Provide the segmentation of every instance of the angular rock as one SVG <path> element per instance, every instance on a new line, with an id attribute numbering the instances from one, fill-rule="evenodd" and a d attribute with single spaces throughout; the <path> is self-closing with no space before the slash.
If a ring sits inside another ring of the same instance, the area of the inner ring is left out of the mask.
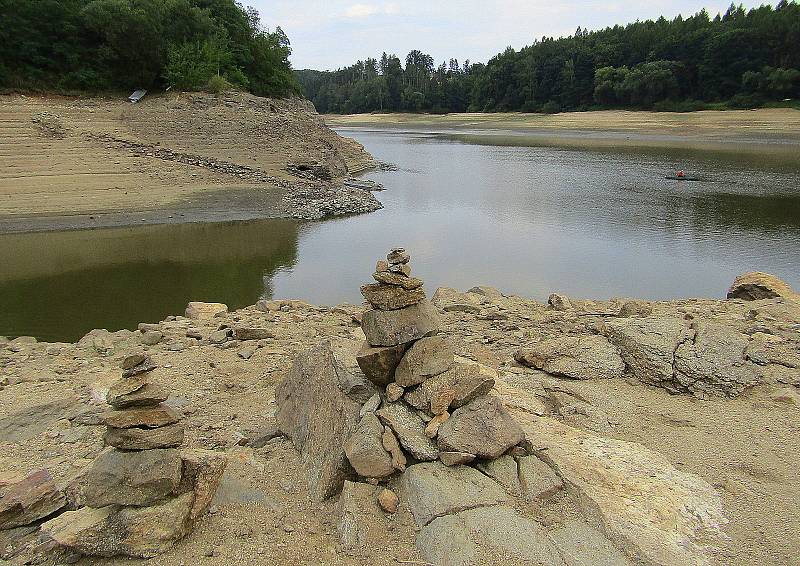
<path id="1" fill-rule="evenodd" d="M 405 309 L 391 311 L 371 310 L 364 313 L 362 321 L 362 326 L 368 342 L 373 346 L 393 346 L 413 341 L 435 333 L 440 328 L 440 318 L 436 309 L 428 301 L 422 301 Z"/>
<path id="2" fill-rule="evenodd" d="M 412 345 L 401 359 L 395 371 L 395 380 L 397 384 L 406 387 L 417 385 L 429 378 L 442 373 L 451 368 L 454 363 L 454 351 L 443 336 L 432 336 L 418 340 Z"/>
<path id="3" fill-rule="evenodd" d="M 450 413 L 444 412 L 439 414 L 434 417 L 428 422 L 426 426 L 425 431 L 426 436 L 432 439 L 436 437 L 438 434 L 439 429 L 444 422 L 449 419 Z"/>
<path id="4" fill-rule="evenodd" d="M 511 507 L 495 506 L 468 510 L 439 518 L 422 528 L 417 538 L 417 548 L 425 560 L 438 566 L 475 566 L 487 564 L 512 564 L 516 566 L 565 566 L 557 548 L 548 537 L 543 527 L 536 522 L 521 515 Z"/>
<path id="5" fill-rule="evenodd" d="M 338 505 L 341 516 L 337 526 L 342 546 L 349 551 L 374 549 L 383 545 L 388 537 L 385 519 L 378 506 L 376 499 L 376 487 L 367 484 L 345 481 Z"/>
<path id="6" fill-rule="evenodd" d="M 277 407 L 276 419 L 279 429 L 291 439 L 300 456 L 312 499 L 323 500 L 340 492 L 345 479 L 355 476 L 344 451 L 344 445 L 359 423 L 360 403 L 350 398 L 340 387 L 340 375 L 349 372 L 335 354 L 332 343 L 328 341 L 299 356 L 286 379 L 277 386 L 275 395 Z"/>
<path id="7" fill-rule="evenodd" d="M 142 363 L 147 359 L 146 355 L 139 353 L 135 354 L 129 355 L 122 360 L 120 367 L 124 370 L 130 369 Z"/>
<path id="8" fill-rule="evenodd" d="M 699 396 L 720 395 L 734 397 L 760 382 L 761 368 L 746 359 L 745 352 L 749 343 L 747 336 L 724 324 L 698 321 L 692 326 L 696 332 L 694 340 L 682 342 L 676 349 L 674 356 L 675 380 L 687 390 Z"/>
<path id="9" fill-rule="evenodd" d="M 227 305 L 220 303 L 190 302 L 187 306 L 185 312 L 185 316 L 190 319 L 197 320 L 208 320 L 213 319 L 215 316 L 229 313 Z"/>
<path id="10" fill-rule="evenodd" d="M 563 488 L 563 482 L 551 467 L 535 455 L 524 456 L 518 459 L 518 473 L 523 495 L 530 501 L 548 498 Z"/>
<path id="11" fill-rule="evenodd" d="M 412 271 L 410 265 L 406 264 L 394 264 L 389 267 L 389 272 L 401 274 L 407 277 L 410 277 Z"/>
<path id="12" fill-rule="evenodd" d="M 175 542 L 184 537 L 191 529 L 190 516 L 194 495 L 187 493 L 147 507 L 125 507 L 109 506 L 98 509 L 88 507 L 64 513 L 42 525 L 42 534 L 60 545 L 83 554 L 109 557 L 119 555 L 146 558 L 151 558 L 169 550 Z"/>
<path id="13" fill-rule="evenodd" d="M 468 464 L 476 459 L 476 455 L 462 452 L 456 452 L 442 451 L 440 454 L 440 458 L 443 464 L 449 467 L 464 464 Z"/>
<path id="14" fill-rule="evenodd" d="M 391 428 L 403 448 L 415 458 L 422 461 L 428 461 L 437 460 L 439 453 L 435 445 L 425 434 L 425 422 L 417 415 L 404 402 L 386 403 L 376 414 L 384 424 Z"/>
<path id="15" fill-rule="evenodd" d="M 185 449 L 180 451 L 180 457 L 182 464 L 182 474 L 177 493 L 193 493 L 194 497 L 189 516 L 190 520 L 194 521 L 206 512 L 212 501 L 218 489 L 227 464 L 227 458 L 224 454 L 213 451 L 197 449 Z"/>
<path id="16" fill-rule="evenodd" d="M 163 333 L 159 331 L 155 330 L 143 332 L 140 338 L 141 343 L 145 345 L 152 346 L 158 344 L 163 338 Z"/>
<path id="17" fill-rule="evenodd" d="M 161 404 L 151 408 L 137 408 L 121 411 L 113 411 L 102 414 L 102 420 L 107 426 L 121 429 L 135 427 L 139 427 L 154 428 L 176 423 L 181 419 L 181 415 L 174 409 L 165 404 Z"/>
<path id="18" fill-rule="evenodd" d="M 495 383 L 495 371 L 479 364 L 467 363 L 456 363 L 452 368 L 441 374 L 431 377 L 415 388 L 405 393 L 405 399 L 411 406 L 434 414 L 438 414 L 447 409 L 443 404 L 452 394 L 452 401 L 448 406 L 459 407 L 480 396 L 485 395 L 491 390 Z"/>
<path id="19" fill-rule="evenodd" d="M 567 519 L 566 522 L 548 532 L 548 536 L 557 548 L 567 566 L 635 566 L 633 562 L 611 543 L 602 533 L 583 522 L 575 519 Z"/>
<path id="20" fill-rule="evenodd" d="M 518 350 L 514 356 L 516 361 L 526 366 L 542 370 L 553 375 L 581 380 L 620 378 L 624 371 L 625 365 L 616 348 L 604 336 L 592 335 L 573 336 L 565 335 L 534 343 Z"/>
<path id="21" fill-rule="evenodd" d="M 86 478 L 87 483 L 84 494 L 87 506 L 99 508 L 109 505 L 133 505 L 140 506 L 149 505 L 167 496 L 177 488 L 181 479 L 182 464 L 178 451 L 173 449 L 160 449 L 132 452 L 126 452 L 109 449 L 100 454 L 94 462 Z"/>
<path id="22" fill-rule="evenodd" d="M 373 383 L 378 386 L 384 387 L 394 381 L 394 374 L 397 366 L 406 350 L 406 345 L 402 344 L 388 347 L 372 347 L 366 341 L 356 356 L 357 363 L 366 377 Z"/>
<path id="23" fill-rule="evenodd" d="M 368 414 L 373 414 L 380 406 L 382 402 L 380 395 L 376 393 L 362 406 L 359 413 L 359 417 L 362 418 Z"/>
<path id="24" fill-rule="evenodd" d="M 481 461 L 476 465 L 477 469 L 500 484 L 510 495 L 518 496 L 522 491 L 517 462 L 513 457 L 506 455 L 494 460 Z"/>
<path id="25" fill-rule="evenodd" d="M 408 263 L 410 260 L 410 254 L 403 248 L 393 248 L 387 256 L 387 260 L 390 264 L 394 265 Z"/>
<path id="26" fill-rule="evenodd" d="M 389 270 L 389 264 L 387 261 L 383 260 L 379 260 L 378 262 L 377 260 L 375 271 L 378 272 L 384 272 Z"/>
<path id="27" fill-rule="evenodd" d="M 555 293 L 554 293 L 549 296 L 548 301 L 548 305 L 552 308 L 557 311 L 566 311 L 572 309 L 572 305 L 570 300 L 567 296 Z"/>
<path id="28" fill-rule="evenodd" d="M 67 502 L 66 497 L 56 484 L 48 470 L 42 469 L 17 482 L 5 487 L 0 498 L 0 530 L 10 529 L 27 525 L 46 517 L 63 508 Z"/>
<path id="29" fill-rule="evenodd" d="M 373 273 L 373 278 L 379 283 L 398 286 L 408 291 L 414 290 L 422 287 L 424 283 L 421 279 L 407 276 L 403 274 L 390 271 L 385 272 L 377 272 Z"/>
<path id="30" fill-rule="evenodd" d="M 365 478 L 384 478 L 395 472 L 391 454 L 384 448 L 382 440 L 384 428 L 378 417 L 370 412 L 362 418 L 353 433 L 344 445 L 345 454 L 356 473 Z"/>
<path id="31" fill-rule="evenodd" d="M 498 484 L 475 469 L 468 466 L 447 467 L 439 461 L 410 466 L 403 475 L 403 484 L 405 497 L 417 525 L 422 526 L 429 524 L 435 518 L 474 508 L 505 503 L 509 499 L 506 493 Z"/>
<path id="32" fill-rule="evenodd" d="M 778 297 L 793 298 L 798 296 L 789 285 L 780 279 L 772 275 L 761 272 L 748 272 L 737 277 L 734 281 L 727 293 L 727 299 L 741 299 L 749 301 L 774 298 Z"/>
<path id="33" fill-rule="evenodd" d="M 476 399 L 455 411 L 439 430 L 438 439 L 438 446 L 441 451 L 462 452 L 473 454 L 480 458 L 496 459 L 512 447 L 523 441 L 525 437 L 520 425 L 512 418 L 500 400 L 495 397 L 485 396 Z"/>
<path id="34" fill-rule="evenodd" d="M 174 424 L 155 428 L 108 428 L 104 436 L 105 444 L 124 450 L 148 450 L 162 448 L 173 448 L 178 446 L 183 442 L 184 434 L 184 426 L 180 424 Z"/>
<path id="35" fill-rule="evenodd" d="M 249 340 L 260 340 L 264 339 L 275 338 L 274 332 L 265 328 L 246 326 L 238 326 L 234 328 L 234 335 L 236 339 L 244 341 Z"/>
<path id="36" fill-rule="evenodd" d="M 143 361 L 136 365 L 123 370 L 122 377 L 125 378 L 130 378 L 142 374 L 149 372 L 157 368 L 157 365 L 149 357 L 145 357 Z"/>
<path id="37" fill-rule="evenodd" d="M 391 455 L 393 468 L 401 472 L 405 471 L 407 463 L 407 459 L 401 449 L 397 438 L 389 427 L 384 427 L 384 431 L 382 435 L 382 445 Z"/>
<path id="38" fill-rule="evenodd" d="M 145 382 L 142 386 L 129 393 L 118 393 L 119 389 L 114 386 L 110 388 L 106 399 L 109 404 L 116 409 L 123 409 L 131 407 L 149 407 L 156 406 L 168 399 L 169 393 L 159 385 Z"/>
<path id="39" fill-rule="evenodd" d="M 386 388 L 386 398 L 388 402 L 392 403 L 398 401 L 403 395 L 405 391 L 403 387 L 394 382 L 388 384 Z"/>
<path id="40" fill-rule="evenodd" d="M 618 349 L 630 373 L 637 379 L 645 383 L 661 386 L 671 391 L 677 392 L 683 389 L 674 381 L 674 353 L 680 342 L 691 340 L 693 333 L 684 320 L 671 317 L 650 317 L 646 318 L 627 318 L 606 321 L 603 326 L 603 333 Z"/>
<path id="41" fill-rule="evenodd" d="M 381 310 L 398 310 L 418 303 L 426 298 L 424 288 L 420 287 L 411 290 L 407 290 L 402 287 L 395 285 L 379 284 L 378 283 L 361 286 L 361 292 L 365 299 L 375 308 Z"/>

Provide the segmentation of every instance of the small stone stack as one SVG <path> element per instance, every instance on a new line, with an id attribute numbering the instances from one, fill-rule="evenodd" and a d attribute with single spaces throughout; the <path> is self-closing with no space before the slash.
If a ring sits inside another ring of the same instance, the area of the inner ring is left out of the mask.
<path id="1" fill-rule="evenodd" d="M 149 373 L 156 367 L 150 358 L 142 354 L 135 354 L 126 357 L 122 363 L 123 374 L 121 379 L 112 385 L 107 395 L 107 401 L 115 410 L 105 414 L 104 418 L 107 429 L 104 439 L 107 445 L 123 450 L 146 450 L 178 447 L 184 440 L 184 427 L 180 423 L 181 415 L 163 403 L 168 398 L 168 392 L 161 387 L 149 382 Z"/>
<path id="2" fill-rule="evenodd" d="M 78 484 L 80 508 L 65 513 L 43 525 L 41 530 L 60 546 L 88 555 L 114 556 L 120 554 L 141 557 L 152 557 L 165 551 L 175 542 L 189 533 L 195 522 L 207 509 L 217 489 L 226 464 L 225 456 L 211 451 L 179 449 L 184 437 L 181 415 L 163 403 L 168 397 L 168 391 L 149 381 L 149 373 L 157 367 L 150 358 L 140 353 L 125 358 L 122 363 L 122 378 L 110 387 L 106 400 L 115 409 L 103 414 L 107 427 L 105 441 L 108 446 L 95 460 Z"/>
<path id="3" fill-rule="evenodd" d="M 363 314 L 362 327 L 367 340 L 357 355 L 357 362 L 366 377 L 382 391 L 362 407 L 360 423 L 345 445 L 345 454 L 356 472 L 362 477 L 379 479 L 404 470 L 409 461 L 440 461 L 449 466 L 467 463 L 477 459 L 487 460 L 496 459 L 524 441 L 524 433 L 497 398 L 488 395 L 495 383 L 495 371 L 477 364 L 456 362 L 453 350 L 444 337 L 438 334 L 440 323 L 438 312 L 426 299 L 422 280 L 411 276 L 410 256 L 403 248 L 396 248 L 387 255 L 387 261 L 379 261 L 373 276 L 377 283 L 362 286 L 362 293 L 373 308 Z"/>

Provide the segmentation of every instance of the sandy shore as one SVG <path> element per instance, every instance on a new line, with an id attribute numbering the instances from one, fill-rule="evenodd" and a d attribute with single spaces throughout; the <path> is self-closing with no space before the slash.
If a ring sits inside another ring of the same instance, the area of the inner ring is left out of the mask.
<path id="1" fill-rule="evenodd" d="M 172 222 L 204 221 L 291 216 L 291 200 L 286 198 L 294 187 L 326 189 L 328 183 L 371 166 L 373 161 L 360 144 L 332 133 L 304 100 L 276 101 L 238 93 L 219 95 L 179 93 L 149 97 L 135 106 L 122 99 L 87 99 L 56 97 L 0 96 L 0 233 L 7 232 Z M 298 164 L 320 164 L 319 171 L 297 173 L 291 166 Z"/>

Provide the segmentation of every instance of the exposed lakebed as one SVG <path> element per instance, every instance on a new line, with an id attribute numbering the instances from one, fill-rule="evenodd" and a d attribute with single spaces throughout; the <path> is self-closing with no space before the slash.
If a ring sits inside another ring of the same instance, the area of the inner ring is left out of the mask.
<path id="1" fill-rule="evenodd" d="M 359 303 L 358 289 L 368 271 L 389 246 L 403 245 L 414 253 L 416 271 L 426 280 L 430 293 L 439 285 L 466 288 L 479 284 L 494 285 L 505 292 L 543 299 L 552 291 L 592 298 L 631 296 L 654 299 L 696 296 L 720 297 L 737 274 L 755 269 L 771 272 L 795 286 L 800 278 L 800 159 L 797 152 L 763 144 L 757 153 L 745 146 L 722 150 L 693 147 L 601 148 L 554 147 L 535 144 L 521 136 L 474 134 L 468 136 L 387 130 L 342 129 L 339 133 L 356 138 L 379 160 L 395 164 L 398 169 L 368 175 L 388 188 L 377 195 L 386 208 L 374 213 L 314 223 L 279 220 L 0 235 L 0 335 L 31 335 L 50 340 L 75 340 L 91 328 L 129 328 L 181 312 L 189 300 L 217 300 L 237 309 L 262 297 L 299 298 L 318 304 Z M 664 178 L 680 168 L 704 182 L 671 181 Z"/>

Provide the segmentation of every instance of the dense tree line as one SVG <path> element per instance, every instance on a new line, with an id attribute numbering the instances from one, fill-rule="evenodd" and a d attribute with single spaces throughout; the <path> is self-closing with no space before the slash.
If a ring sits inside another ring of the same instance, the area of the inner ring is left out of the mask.
<path id="1" fill-rule="evenodd" d="M 552 112 L 598 108 L 642 108 L 666 110 L 689 110 L 717 106 L 749 107 L 800 96 L 800 3 L 781 1 L 775 7 L 764 6 L 747 11 L 736 5 L 712 19 L 705 10 L 689 18 L 651 20 L 590 32 L 579 28 L 572 36 L 557 39 L 545 37 L 518 51 L 508 48 L 485 64 L 460 64 L 454 59 L 435 67 L 432 57 L 415 50 L 406 57 L 404 68 L 397 56 L 384 54 L 379 61 L 372 58 L 333 72 L 304 70 L 295 72 L 304 91 L 321 112 L 356 113 L 375 111 L 428 111 L 433 112 L 504 111 Z"/>
<path id="2" fill-rule="evenodd" d="M 103 91 L 107 90 L 174 86 L 182 89 L 223 88 L 230 84 L 258 95 L 285 95 L 297 93 L 298 87 L 288 60 L 290 49 L 289 40 L 279 27 L 271 32 L 262 27 L 258 13 L 232 0 L 0 0 L 0 87 L 10 89 Z"/>

